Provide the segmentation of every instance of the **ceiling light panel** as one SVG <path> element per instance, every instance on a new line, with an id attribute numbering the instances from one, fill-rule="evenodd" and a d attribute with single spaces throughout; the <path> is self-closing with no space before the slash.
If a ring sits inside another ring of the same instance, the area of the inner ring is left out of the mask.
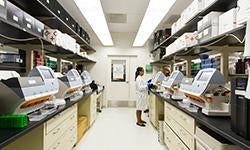
<path id="1" fill-rule="evenodd" d="M 90 25 L 91 27 L 94 31 L 101 42 L 104 46 L 113 46 L 113 41 L 109 30 L 108 27 L 103 10 L 100 0 L 74 0 L 79 9 Z"/>
<path id="2" fill-rule="evenodd" d="M 177 0 L 150 0 L 149 4 L 142 22 L 138 32 L 137 33 L 133 46 L 137 47 L 142 46 L 143 46 L 148 39 L 152 33 L 157 27 L 162 20 L 176 1 Z"/>

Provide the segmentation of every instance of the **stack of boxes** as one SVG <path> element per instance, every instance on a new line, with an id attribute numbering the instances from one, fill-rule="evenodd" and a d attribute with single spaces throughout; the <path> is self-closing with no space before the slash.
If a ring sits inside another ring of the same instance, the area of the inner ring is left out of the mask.
<path id="1" fill-rule="evenodd" d="M 232 9 L 219 16 L 219 34 L 222 34 L 227 32 L 230 31 L 238 26 L 237 23 L 237 10 L 236 8 L 232 8 Z"/>
<path id="2" fill-rule="evenodd" d="M 185 48 L 193 46 L 197 44 L 198 44 L 198 42 L 196 38 L 197 38 L 197 32 L 194 32 L 190 33 L 186 33 L 184 34 L 176 40 L 174 41 L 176 42 L 174 42 L 166 48 L 166 55 L 170 55 L 174 53 L 183 48 Z"/>
<path id="3" fill-rule="evenodd" d="M 209 15 L 204 16 L 202 20 L 198 22 L 198 28 L 197 26 L 198 32 L 198 38 L 199 42 L 202 42 L 212 37 L 214 37 L 218 35 L 219 33 L 219 18 L 222 13 L 223 12 L 219 12 L 213 11 L 208 14 Z"/>
<path id="4" fill-rule="evenodd" d="M 238 0 L 237 4 L 238 6 L 237 11 L 238 9 L 237 16 L 237 23 L 240 24 L 244 23 L 248 20 L 250 19 L 250 1 L 248 0 Z"/>
<path id="5" fill-rule="evenodd" d="M 80 45 L 76 43 L 76 40 L 67 34 L 65 34 L 59 31 L 60 30 L 52 29 L 46 29 L 44 33 L 44 38 L 51 42 L 54 45 L 56 45 L 65 49 L 73 52 L 74 53 L 78 53 L 76 54 L 80 53 Z"/>
<path id="6" fill-rule="evenodd" d="M 195 0 L 181 13 L 181 17 L 173 24 L 171 30 L 172 28 L 172 33 L 171 33 L 172 35 L 179 31 L 180 29 L 186 25 L 186 23 L 190 21 L 190 20 L 204 9 L 205 9 L 204 6 L 204 1 L 206 0 Z"/>
<path id="7" fill-rule="evenodd" d="M 11 3 L 7 1 L 3 1 L 0 5 L 0 17 L 4 19 L 7 19 L 8 22 L 15 26 L 23 29 L 23 30 L 31 32 L 39 36 L 43 36 L 44 26 L 44 24 L 38 20 L 34 18 L 30 15 L 25 12 Z"/>

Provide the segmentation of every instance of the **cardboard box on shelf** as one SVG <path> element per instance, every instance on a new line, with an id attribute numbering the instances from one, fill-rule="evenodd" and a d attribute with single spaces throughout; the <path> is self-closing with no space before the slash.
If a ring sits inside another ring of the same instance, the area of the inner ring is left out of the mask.
<path id="1" fill-rule="evenodd" d="M 250 1 L 248 0 L 238 0 L 237 5 L 238 5 L 237 12 L 237 23 L 240 24 L 247 22 L 250 18 Z"/>
<path id="2" fill-rule="evenodd" d="M 237 27 L 237 10 L 238 9 L 234 8 L 230 10 L 221 15 L 220 14 L 219 21 L 219 34 L 222 34 L 230 31 Z"/>

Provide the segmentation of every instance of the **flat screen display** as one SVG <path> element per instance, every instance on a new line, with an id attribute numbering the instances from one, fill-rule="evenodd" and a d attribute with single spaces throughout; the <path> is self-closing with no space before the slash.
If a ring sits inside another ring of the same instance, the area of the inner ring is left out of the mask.
<path id="1" fill-rule="evenodd" d="M 198 79 L 200 81 L 208 81 L 210 77 L 212 72 L 202 72 Z"/>
<path id="2" fill-rule="evenodd" d="M 41 69 L 41 72 L 45 79 L 53 79 L 54 77 L 51 72 L 50 70 L 46 69 Z"/>

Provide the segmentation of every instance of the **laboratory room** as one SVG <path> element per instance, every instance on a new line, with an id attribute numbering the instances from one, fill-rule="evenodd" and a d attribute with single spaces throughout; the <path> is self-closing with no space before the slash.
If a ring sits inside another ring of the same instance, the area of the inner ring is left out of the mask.
<path id="1" fill-rule="evenodd" d="M 250 82 L 249 78 L 250 74 L 250 0 L 0 0 L 0 150 L 250 150 Z"/>

